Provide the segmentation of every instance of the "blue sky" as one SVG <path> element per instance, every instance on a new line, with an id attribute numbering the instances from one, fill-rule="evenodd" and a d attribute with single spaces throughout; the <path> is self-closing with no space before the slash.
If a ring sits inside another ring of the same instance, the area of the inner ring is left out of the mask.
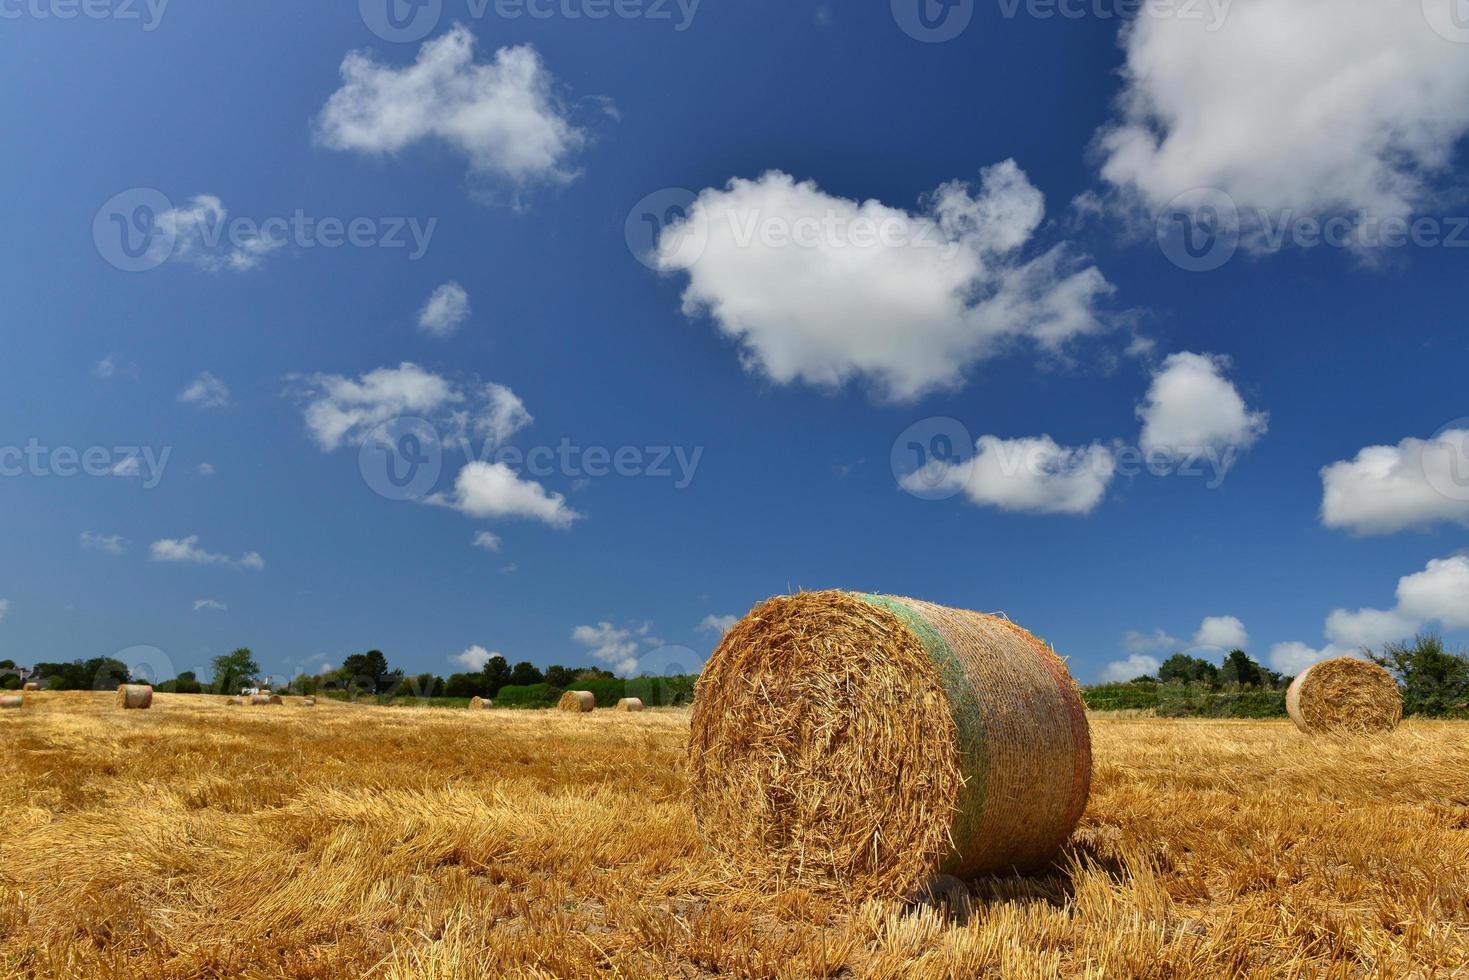
<path id="1" fill-rule="evenodd" d="M 0 415 L 0 658 L 54 661 L 134 650 L 169 673 L 246 644 L 270 671 L 314 670 L 375 646 L 404 668 L 449 673 L 497 651 L 513 661 L 605 664 L 623 672 L 697 668 L 727 621 L 767 596 L 803 587 L 882 591 L 1008 614 L 1054 643 L 1083 682 L 1136 673 L 1172 650 L 1237 643 L 1289 673 L 1325 655 L 1434 627 L 1463 642 L 1469 607 L 1464 305 L 1469 36 L 1447 0 L 1350 4 L 1181 1 L 1124 19 L 1117 4 L 962 3 L 918 17 L 917 3 L 510 4 L 147 4 L 32 0 L 3 6 L 0 126 L 7 135 Z"/>

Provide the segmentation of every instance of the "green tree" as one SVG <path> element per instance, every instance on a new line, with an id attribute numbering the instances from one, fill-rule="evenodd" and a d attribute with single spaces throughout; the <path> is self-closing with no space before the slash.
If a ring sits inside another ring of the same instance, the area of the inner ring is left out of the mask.
<path id="1" fill-rule="evenodd" d="M 1280 675 L 1265 668 L 1243 651 L 1238 649 L 1230 651 L 1217 675 L 1219 683 L 1226 686 L 1253 687 L 1272 689 L 1279 687 L 1283 679 Z"/>
<path id="2" fill-rule="evenodd" d="M 457 673 L 452 675 L 444 682 L 443 689 L 444 696 L 456 698 L 471 698 L 477 696 L 484 697 L 489 696 L 483 672 L 474 673 Z"/>
<path id="3" fill-rule="evenodd" d="M 1158 671 L 1158 679 L 1163 682 L 1171 682 L 1205 684 L 1212 687 L 1218 684 L 1220 670 L 1216 665 L 1206 660 L 1181 653 L 1176 653 L 1164 661 Z"/>
<path id="4" fill-rule="evenodd" d="M 528 661 L 523 661 L 516 664 L 511 673 L 510 684 L 518 686 L 528 686 L 543 683 L 544 678 L 540 670 Z"/>
<path id="5" fill-rule="evenodd" d="M 1394 674 L 1398 679 L 1403 692 L 1405 713 L 1438 717 L 1469 717 L 1469 655 L 1447 651 L 1439 634 L 1419 634 L 1410 642 L 1387 643 L 1380 654 L 1364 651 L 1370 660 Z"/>
<path id="6" fill-rule="evenodd" d="M 347 657 L 338 673 L 341 678 L 349 688 L 375 694 L 386 694 L 391 692 L 402 683 L 402 672 L 390 670 L 386 656 L 379 650 L 371 650 L 364 654 L 357 654 Z"/>
<path id="7" fill-rule="evenodd" d="M 552 665 L 545 670 L 544 678 L 545 682 L 553 686 L 565 689 L 575 680 L 576 676 L 574 671 L 560 665 Z"/>
<path id="8" fill-rule="evenodd" d="M 483 692 L 480 696 L 494 697 L 500 689 L 511 682 L 512 671 L 508 663 L 503 656 L 495 655 L 488 660 L 483 669 Z"/>
<path id="9" fill-rule="evenodd" d="M 256 680 L 261 671 L 249 648 L 238 648 L 231 653 L 213 658 L 211 665 L 212 671 L 211 690 L 219 694 L 233 694 L 246 687 L 255 686 Z"/>

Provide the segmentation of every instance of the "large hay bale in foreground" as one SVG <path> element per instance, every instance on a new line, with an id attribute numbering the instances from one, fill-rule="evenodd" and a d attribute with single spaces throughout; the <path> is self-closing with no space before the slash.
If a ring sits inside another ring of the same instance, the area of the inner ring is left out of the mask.
<path id="1" fill-rule="evenodd" d="M 489 699 L 483 698 L 479 696 L 475 696 L 470 699 L 468 707 L 470 711 L 490 710 L 493 706 L 493 702 Z"/>
<path id="2" fill-rule="evenodd" d="M 1353 657 L 1341 657 L 1320 662 L 1308 668 L 1297 676 L 1287 690 L 1286 705 L 1289 718 L 1304 732 L 1340 732 L 1363 733 L 1392 731 L 1402 719 L 1402 697 L 1397 683 L 1390 673 L 1373 663 Z"/>
<path id="3" fill-rule="evenodd" d="M 626 697 L 619 700 L 616 705 L 616 710 L 630 712 L 640 712 L 644 710 L 644 705 L 641 699 L 633 697 Z"/>
<path id="4" fill-rule="evenodd" d="M 22 695 L 5 695 L 0 697 L 0 710 L 13 709 L 21 709 L 24 705 L 24 699 Z"/>
<path id="5" fill-rule="evenodd" d="M 151 707 L 153 696 L 153 688 L 148 685 L 137 685 L 126 684 L 118 686 L 117 699 L 119 707 L 126 709 L 147 709 Z"/>
<path id="6" fill-rule="evenodd" d="M 962 877 L 1040 869 L 1053 858 L 1072 832 L 1087 802 L 1091 773 L 1090 741 L 1084 706 L 1064 663 L 1046 644 L 1004 618 L 909 599 L 839 592 L 820 592 L 773 598 L 759 605 L 725 635 L 698 681 L 691 722 L 690 758 L 694 809 L 705 843 L 769 882 L 837 886 L 851 896 L 910 895 L 935 871 Z"/>
<path id="7" fill-rule="evenodd" d="M 28 682 L 23 685 L 23 691 L 28 692 L 36 692 L 41 690 L 41 685 L 37 682 Z"/>
<path id="8" fill-rule="evenodd" d="M 589 712 L 595 709 L 595 697 L 591 691 L 567 691 L 562 696 L 557 705 L 558 710 L 573 712 Z"/>

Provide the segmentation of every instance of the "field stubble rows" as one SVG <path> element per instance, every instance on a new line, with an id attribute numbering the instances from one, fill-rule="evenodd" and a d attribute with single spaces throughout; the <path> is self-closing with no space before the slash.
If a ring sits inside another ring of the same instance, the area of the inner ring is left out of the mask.
<path id="1" fill-rule="evenodd" d="M 969 913 L 876 900 L 851 908 L 837 896 L 772 888 L 722 866 L 702 848 L 686 796 L 687 711 L 565 713 L 389 709 L 325 702 L 317 707 L 228 708 L 220 698 L 160 695 L 149 712 L 119 712 L 111 695 L 45 693 L 0 720 L 7 774 L 0 784 L 0 971 L 17 976 L 477 977 L 482 976 L 970 976 L 1469 976 L 1469 723 L 1410 722 L 1381 740 L 1305 738 L 1286 723 L 1093 719 L 1096 771 L 1091 801 L 1078 831 L 1049 875 L 976 881 Z"/>

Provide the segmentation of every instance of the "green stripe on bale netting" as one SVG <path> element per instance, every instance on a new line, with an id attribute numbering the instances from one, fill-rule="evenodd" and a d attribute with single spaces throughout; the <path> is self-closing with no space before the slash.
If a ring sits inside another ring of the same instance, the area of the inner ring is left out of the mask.
<path id="1" fill-rule="evenodd" d="M 949 835 L 951 850 L 938 869 L 949 874 L 961 857 L 957 844 L 976 840 L 984 807 L 988 770 L 984 721 L 974 688 L 950 646 L 933 626 L 918 612 L 899 600 L 890 597 L 863 593 L 848 593 L 854 597 L 892 614 L 917 637 L 937 669 L 945 693 L 951 718 L 955 726 L 963 781 L 955 802 L 956 810 L 951 820 Z"/>

